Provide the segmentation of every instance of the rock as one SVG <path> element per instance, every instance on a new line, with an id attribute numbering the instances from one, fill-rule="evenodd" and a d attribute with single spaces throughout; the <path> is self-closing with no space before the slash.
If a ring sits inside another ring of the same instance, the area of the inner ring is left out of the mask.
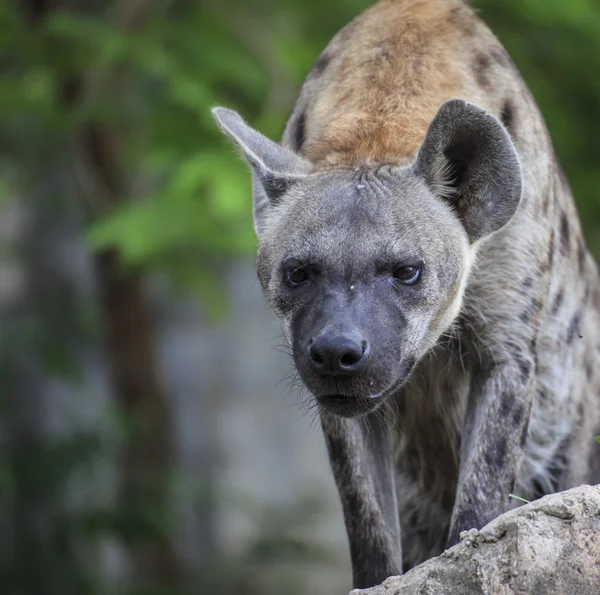
<path id="1" fill-rule="evenodd" d="M 491 522 L 479 531 L 474 529 L 462 533 L 460 543 L 440 555 L 414 568 L 405 575 L 387 579 L 382 585 L 368 589 L 351 591 L 351 595 L 461 595 L 465 594 L 506 595 L 598 595 L 600 591 L 600 486 L 581 486 L 567 491 L 551 495 L 508 512 Z"/>

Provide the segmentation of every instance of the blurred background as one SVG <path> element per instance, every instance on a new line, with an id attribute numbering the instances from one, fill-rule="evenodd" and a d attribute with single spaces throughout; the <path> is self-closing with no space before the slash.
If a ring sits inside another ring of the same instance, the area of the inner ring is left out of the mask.
<path id="1" fill-rule="evenodd" d="M 331 36 L 371 2 L 364 0 L 0 0 L 0 592 L 4 595 L 216 594 L 277 595 L 345 593 L 350 587 L 349 558 L 341 514 L 317 422 L 285 378 L 290 368 L 278 325 L 265 306 L 253 269 L 254 248 L 249 176 L 240 159 L 217 131 L 208 109 L 217 104 L 235 108 L 265 134 L 278 139 L 302 79 Z M 600 257 L 600 4 L 595 0 L 473 0 L 473 4 L 509 50 L 541 106 L 560 157 L 576 194 L 590 249 Z"/>

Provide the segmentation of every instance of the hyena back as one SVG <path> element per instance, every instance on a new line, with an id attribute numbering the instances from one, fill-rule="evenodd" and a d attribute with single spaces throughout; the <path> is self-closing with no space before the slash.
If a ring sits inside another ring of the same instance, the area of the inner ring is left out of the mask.
<path id="1" fill-rule="evenodd" d="M 600 284 L 596 267 L 585 246 L 569 186 L 557 162 L 545 124 L 533 98 L 501 44 L 469 8 L 457 0 L 381 0 L 335 35 L 308 75 L 286 127 L 281 147 L 250 128 L 235 113 L 217 107 L 214 117 L 238 146 L 253 170 L 256 231 L 259 239 L 258 273 L 269 304 L 280 319 L 300 376 L 316 399 L 348 531 L 355 587 L 368 587 L 421 562 L 457 542 L 460 531 L 484 525 L 510 507 L 509 493 L 529 499 L 586 482 L 600 482 L 600 454 L 594 450 L 593 433 L 600 433 L 600 372 L 596 371 L 600 350 Z"/>

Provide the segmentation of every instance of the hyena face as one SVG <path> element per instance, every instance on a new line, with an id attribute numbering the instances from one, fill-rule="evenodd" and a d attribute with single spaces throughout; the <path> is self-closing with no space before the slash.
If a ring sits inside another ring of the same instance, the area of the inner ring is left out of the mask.
<path id="1" fill-rule="evenodd" d="M 460 303 L 462 286 L 468 269 L 469 243 L 464 229 L 447 204 L 437 198 L 406 168 L 361 169 L 309 175 L 275 208 L 260 237 L 258 259 L 259 276 L 270 306 L 280 318 L 301 378 L 320 403 L 341 413 L 352 414 L 374 407 L 404 381 L 419 358 L 435 341 L 456 316 Z"/>
<path id="2" fill-rule="evenodd" d="M 414 366 L 458 315 L 476 241 L 506 225 L 516 210 L 521 194 L 520 166 L 510 139 L 500 123 L 480 109 L 457 100 L 444 104 L 435 118 L 413 164 L 405 166 L 369 166 L 331 171 L 314 171 L 311 164 L 248 127 L 236 113 L 218 107 L 214 115 L 225 132 L 235 141 L 254 170 L 255 226 L 259 238 L 258 274 L 269 304 L 280 319 L 301 378 L 320 403 L 343 416 L 359 415 L 377 407 L 404 382 Z"/>

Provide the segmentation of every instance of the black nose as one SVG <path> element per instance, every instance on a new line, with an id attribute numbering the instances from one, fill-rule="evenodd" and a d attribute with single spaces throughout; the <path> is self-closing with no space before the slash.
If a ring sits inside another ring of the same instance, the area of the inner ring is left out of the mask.
<path id="1" fill-rule="evenodd" d="M 337 331 L 330 329 L 323 329 L 309 345 L 309 355 L 312 368 L 317 372 L 321 374 L 352 375 L 362 370 L 368 361 L 368 345 L 367 341 L 358 337 L 354 334 Z"/>

